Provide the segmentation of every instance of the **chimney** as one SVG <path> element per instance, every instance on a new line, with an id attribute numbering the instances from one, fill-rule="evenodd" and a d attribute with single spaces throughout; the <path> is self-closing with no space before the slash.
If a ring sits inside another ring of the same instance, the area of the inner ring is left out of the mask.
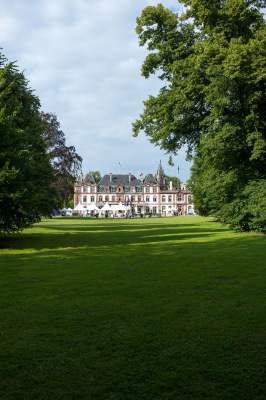
<path id="1" fill-rule="evenodd" d="M 127 174 L 129 175 L 129 186 L 131 183 L 131 173 Z"/>
<path id="2" fill-rule="evenodd" d="M 112 182 L 112 173 L 109 173 L 110 181 L 110 185 Z"/>
<path id="3" fill-rule="evenodd" d="M 173 185 L 171 180 L 169 184 L 169 188 L 172 192 L 173 188 Z"/>

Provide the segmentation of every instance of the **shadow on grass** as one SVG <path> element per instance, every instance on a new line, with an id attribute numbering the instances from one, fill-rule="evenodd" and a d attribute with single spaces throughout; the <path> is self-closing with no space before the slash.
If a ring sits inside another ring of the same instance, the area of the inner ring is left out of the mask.
<path id="1" fill-rule="evenodd" d="M 260 399 L 264 384 L 265 342 L 264 278 L 265 274 L 265 237 L 257 235 L 234 235 L 216 225 L 204 227 L 188 225 L 154 224 L 143 226 L 119 224 L 115 232 L 104 224 L 100 227 L 67 226 L 62 229 L 47 224 L 40 229 L 44 233 L 27 232 L 6 240 L 2 247 L 12 250 L 2 253 L 0 270 L 1 328 L 1 351 L 0 382 L 2 398 L 12 400 L 58 399 L 136 400 L 155 400 L 194 399 L 201 400 Z"/>
<path id="2" fill-rule="evenodd" d="M 182 241 L 211 237 L 229 230 L 225 227 L 221 227 L 216 224 L 206 227 L 202 227 L 193 223 L 189 224 L 149 223 L 145 224 L 139 223 L 119 223 L 118 221 L 99 223 L 87 224 L 84 220 L 79 224 L 71 224 L 63 225 L 61 222 L 41 224 L 36 226 L 40 233 L 29 230 L 22 233 L 2 238 L 0 245 L 0 249 L 10 249 L 14 250 L 31 249 L 39 250 L 48 248 L 52 249 L 61 248 L 92 247 L 105 246 L 143 244 L 156 243 L 174 241 Z"/>

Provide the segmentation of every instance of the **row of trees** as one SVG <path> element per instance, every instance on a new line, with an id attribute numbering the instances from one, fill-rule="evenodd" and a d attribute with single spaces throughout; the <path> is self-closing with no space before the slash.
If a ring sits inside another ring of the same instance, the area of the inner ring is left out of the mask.
<path id="1" fill-rule="evenodd" d="M 39 220 L 42 215 L 49 215 L 55 207 L 59 207 L 69 201 L 72 196 L 74 177 L 80 172 L 82 158 L 76 153 L 75 147 L 66 145 L 64 133 L 60 130 L 60 126 L 55 115 L 42 112 L 39 99 L 30 88 L 29 84 L 24 75 L 18 68 L 15 63 L 8 62 L 6 58 L 0 52 L 0 136 L 1 140 L 0 147 L 0 232 L 12 232 L 26 227 Z"/>
<path id="2" fill-rule="evenodd" d="M 134 135 L 144 130 L 152 142 L 171 153 L 175 153 L 185 144 L 188 149 L 188 157 L 193 160 L 192 177 L 190 183 L 194 196 L 195 206 L 202 215 L 215 215 L 222 221 L 242 230 L 266 230 L 266 91 L 266 28 L 263 11 L 265 1 L 251 0 L 180 0 L 186 8 L 186 12 L 179 16 L 161 5 L 146 7 L 137 21 L 136 31 L 139 37 L 140 45 L 147 47 L 149 53 L 142 66 L 142 74 L 146 79 L 152 74 L 157 74 L 163 83 L 158 95 L 149 97 L 144 103 L 144 112 L 133 124 Z"/>

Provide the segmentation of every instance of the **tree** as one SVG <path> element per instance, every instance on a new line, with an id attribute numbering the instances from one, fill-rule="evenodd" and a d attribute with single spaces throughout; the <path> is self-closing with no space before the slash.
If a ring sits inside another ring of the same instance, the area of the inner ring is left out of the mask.
<path id="1" fill-rule="evenodd" d="M 74 183 L 81 170 L 82 158 L 78 155 L 74 146 L 67 146 L 64 132 L 60 128 L 60 124 L 55 114 L 41 112 L 41 117 L 44 125 L 43 138 L 46 144 L 49 158 L 53 171 L 53 182 L 52 186 L 55 190 L 57 195 L 57 206 L 68 206 L 72 200 Z"/>
<path id="2" fill-rule="evenodd" d="M 89 172 L 85 177 L 85 181 L 88 180 L 90 180 L 91 176 L 93 178 L 96 184 L 98 184 L 99 183 L 101 179 L 101 175 L 100 171 L 89 171 Z"/>
<path id="3" fill-rule="evenodd" d="M 266 157 L 265 85 L 266 75 L 266 30 L 261 7 L 266 2 L 251 0 L 214 0 L 211 4 L 206 0 L 184 0 L 180 2 L 188 6 L 186 11 L 181 17 L 160 5 L 153 7 L 146 7 L 137 21 L 137 30 L 141 46 L 147 45 L 149 53 L 142 67 L 142 73 L 146 78 L 157 72 L 164 85 L 157 96 L 151 96 L 144 103 L 144 113 L 133 123 L 133 131 L 136 136 L 143 130 L 152 142 L 171 153 L 175 153 L 185 144 L 188 148 L 188 155 L 193 158 L 192 178 L 190 182 L 198 210 L 204 214 L 214 213 L 224 222 L 233 222 L 232 208 L 236 214 L 237 207 L 228 206 L 245 197 L 245 205 L 250 201 L 246 197 L 251 196 L 250 187 L 266 185 L 265 165 Z M 252 221 L 255 216 L 250 214 L 250 222 L 243 229 L 254 229 Z M 255 217 L 264 221 L 263 203 L 261 214 Z M 262 222 L 260 230 L 264 229 Z"/>
<path id="4" fill-rule="evenodd" d="M 38 97 L 33 94 L 23 73 L 20 72 L 14 63 L 8 63 L 4 57 L 0 54 L 0 135 L 1 139 L 0 152 L 0 232 L 12 232 L 26 227 L 39 220 L 41 215 L 49 214 L 53 205 L 53 192 L 50 187 L 53 177 L 45 143 L 43 139 L 43 123 L 39 113 L 40 105 Z"/>
<path id="5" fill-rule="evenodd" d="M 166 176 L 165 179 L 166 177 L 165 181 L 166 179 L 166 185 L 169 186 L 170 184 L 171 181 L 173 186 L 173 187 L 179 189 L 181 185 L 181 182 L 179 178 L 175 176 Z"/>

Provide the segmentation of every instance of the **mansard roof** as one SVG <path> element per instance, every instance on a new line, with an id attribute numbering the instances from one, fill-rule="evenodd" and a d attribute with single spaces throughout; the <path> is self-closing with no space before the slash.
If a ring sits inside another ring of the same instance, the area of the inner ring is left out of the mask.
<path id="1" fill-rule="evenodd" d="M 91 174 L 87 174 L 85 177 L 84 182 L 86 184 L 94 184 L 96 183 L 94 178 Z"/>
<path id="2" fill-rule="evenodd" d="M 104 175 L 99 183 L 99 186 L 106 186 L 104 187 L 111 186 L 120 186 L 118 185 L 125 186 L 129 186 L 129 184 L 132 186 L 140 186 L 142 182 L 133 175 L 125 174 L 107 174 L 105 175 Z"/>
<path id="3" fill-rule="evenodd" d="M 147 174 L 144 179 L 144 184 L 157 184 L 157 181 L 155 177 L 151 174 Z"/>

